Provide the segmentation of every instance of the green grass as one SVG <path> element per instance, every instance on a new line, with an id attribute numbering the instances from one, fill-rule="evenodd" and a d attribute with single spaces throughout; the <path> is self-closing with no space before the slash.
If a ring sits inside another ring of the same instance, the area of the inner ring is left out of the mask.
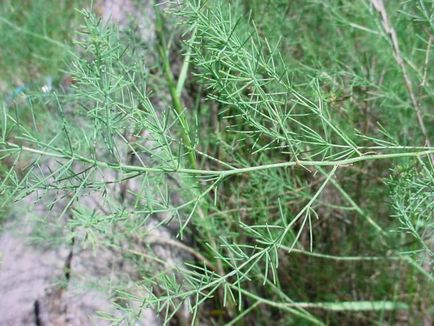
<path id="1" fill-rule="evenodd" d="M 65 58 L 68 53 L 67 49 L 77 25 L 77 14 L 74 9 L 81 5 L 82 1 L 58 1 L 54 2 L 42 0 L 34 1 L 3 1 L 0 10 L 0 22 L 1 26 L 0 39 L 0 59 L 2 63 L 0 70 L 2 77 L 2 82 L 11 87 L 15 84 L 26 83 L 43 79 L 48 76 L 58 76 L 60 69 L 65 66 Z"/>
<path id="2" fill-rule="evenodd" d="M 31 51 L 17 51 L 1 68 L 10 76 L 27 76 L 18 63 L 36 64 L 39 77 L 59 70 L 63 61 L 75 82 L 68 94 L 55 89 L 50 96 L 36 96 L 34 102 L 46 111 L 34 110 L 31 118 L 20 119 L 20 110 L 28 104 L 3 105 L 0 156 L 4 161 L 0 186 L 1 208 L 34 192 L 67 194 L 67 205 L 55 220 L 48 218 L 46 228 L 64 218 L 66 238 L 74 237 L 80 246 L 101 246 L 120 251 L 140 271 L 139 281 L 119 285 L 114 301 L 129 320 L 140 319 L 141 311 L 132 309 L 128 302 L 135 301 L 142 307 L 153 307 L 165 322 L 247 325 L 260 324 L 393 324 L 404 318 L 413 324 L 428 323 L 432 317 L 433 295 L 432 253 L 434 186 L 433 112 L 434 78 L 430 71 L 433 49 L 433 3 L 428 1 L 390 1 L 382 12 L 381 1 L 342 2 L 338 1 L 188 1 L 157 14 L 156 44 L 137 48 L 131 36 L 103 23 L 88 11 L 81 11 L 83 25 L 73 51 L 58 44 L 68 38 L 60 21 L 76 22 L 73 12 L 62 17 L 49 16 L 50 26 L 42 30 L 32 26 L 32 17 L 47 17 L 29 7 L 30 17 L 24 22 L 13 16 L 12 3 L 1 8 L 10 12 L 0 23 L 16 26 L 4 48 L 11 52 L 28 38 Z M 172 265 L 152 251 L 152 233 L 146 223 L 158 216 L 163 216 L 161 226 L 176 227 L 177 239 L 169 243 L 191 254 L 191 259 L 180 265 Z M 102 209 L 91 211 L 81 200 L 95 191 L 103 195 Z M 138 182 L 120 197 L 111 184 L 123 185 L 128 179 Z M 44 159 L 56 160 L 49 172 L 42 170 Z M 108 170 L 116 174 L 115 181 L 104 176 Z M 169 28 L 169 19 L 178 19 L 179 25 Z M 190 311 L 188 318 L 181 312 L 185 303 Z M 123 318 L 103 315 L 119 324 Z M 158 54 L 151 65 L 144 59 Z M 145 247 L 137 251 L 137 241 Z"/>

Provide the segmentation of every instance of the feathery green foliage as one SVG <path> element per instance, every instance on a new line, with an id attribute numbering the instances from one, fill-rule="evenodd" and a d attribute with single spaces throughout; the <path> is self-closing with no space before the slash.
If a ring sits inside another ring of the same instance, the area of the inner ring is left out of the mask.
<path id="1" fill-rule="evenodd" d="M 2 208 L 31 194 L 50 196 L 65 204 L 43 221 L 46 228 L 62 224 L 61 238 L 74 239 L 78 246 L 106 247 L 119 252 L 138 269 L 140 277 L 132 282 L 119 282 L 114 301 L 124 317 L 101 315 L 116 324 L 140 320 L 143 308 L 152 307 L 166 324 L 175 318 L 179 323 L 286 324 L 396 323 L 402 315 L 413 323 L 429 320 L 433 301 L 433 234 L 434 148 L 429 144 L 433 136 L 433 76 L 430 71 L 434 4 L 428 1 L 392 2 L 381 12 L 382 0 L 353 2 L 327 1 L 249 1 L 187 0 L 157 9 L 156 45 L 158 56 L 152 65 L 143 58 L 152 56 L 129 35 L 103 22 L 88 11 L 82 10 L 84 25 L 74 46 L 66 50 L 71 55 L 69 70 L 74 82 L 69 91 L 54 90 L 49 96 L 33 93 L 30 104 L 2 105 L 0 157 L 4 160 L 0 190 Z M 191 255 L 180 264 L 160 257 L 150 244 L 158 241 L 152 231 L 169 227 L 178 238 L 169 242 Z M 46 110 L 27 118 L 21 109 L 39 105 Z M 168 28 L 167 17 L 175 17 L 177 29 Z M 184 68 L 176 74 L 171 61 Z M 100 204 L 88 205 L 96 195 Z"/>

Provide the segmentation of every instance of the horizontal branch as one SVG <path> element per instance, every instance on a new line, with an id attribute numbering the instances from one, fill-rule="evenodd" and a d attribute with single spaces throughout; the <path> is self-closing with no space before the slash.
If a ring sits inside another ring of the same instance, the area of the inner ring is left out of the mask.
<path id="1" fill-rule="evenodd" d="M 95 159 L 91 159 L 74 153 L 66 153 L 56 149 L 59 152 L 53 152 L 36 149 L 8 142 L 4 142 L 0 144 L 8 147 L 0 152 L 11 150 L 23 151 L 44 156 L 49 157 L 73 160 L 95 165 L 99 167 L 120 170 L 128 172 L 155 173 L 177 173 L 195 175 L 209 175 L 223 177 L 232 175 L 241 174 L 270 169 L 293 167 L 324 166 L 335 166 L 344 167 L 356 163 L 364 161 L 391 159 L 410 157 L 417 157 L 426 156 L 434 153 L 434 149 L 431 148 L 424 151 L 396 153 L 382 154 L 376 154 L 364 155 L 346 159 L 325 161 L 304 160 L 283 162 L 256 166 L 240 168 L 235 168 L 227 170 L 209 170 L 182 168 L 173 168 L 137 166 L 118 163 L 109 163 L 100 161 Z"/>

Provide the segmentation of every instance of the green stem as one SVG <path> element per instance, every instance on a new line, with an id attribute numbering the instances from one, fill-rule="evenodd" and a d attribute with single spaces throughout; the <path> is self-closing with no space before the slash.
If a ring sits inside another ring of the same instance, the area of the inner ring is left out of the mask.
<path id="1" fill-rule="evenodd" d="M 398 260 L 406 260 L 400 256 L 383 256 L 385 257 L 379 256 L 339 256 L 319 253 L 302 250 L 294 248 L 290 251 L 293 253 L 304 255 L 317 258 L 325 259 L 337 261 L 345 261 L 352 262 L 363 261 Z M 282 245 L 279 248 L 285 251 L 289 251 L 290 247 Z"/>
<path id="2" fill-rule="evenodd" d="M 187 74 L 191 50 L 188 53 L 183 65 L 179 79 L 176 85 L 173 74 L 171 70 L 164 34 L 164 21 L 158 6 L 155 6 L 156 18 L 156 31 L 158 42 L 158 49 L 160 57 L 162 61 L 163 69 L 166 79 L 172 100 L 172 104 L 176 114 L 180 122 L 182 131 L 182 138 L 184 145 L 188 152 L 190 165 L 191 169 L 196 169 L 196 155 L 194 147 L 190 137 L 190 129 L 184 111 L 184 107 L 180 98 Z M 207 235 L 209 242 L 213 248 L 217 249 L 217 246 L 214 238 L 207 231 Z M 220 259 L 217 259 L 217 269 L 220 275 L 224 275 L 224 270 Z M 201 208 L 199 206 L 198 211 L 199 216 L 203 219 L 205 218 Z M 228 309 L 231 314 L 232 311 L 232 305 L 228 305 Z M 195 31 L 191 37 L 195 38 Z M 194 211 L 194 209 L 189 217 L 190 218 Z"/>
<path id="3" fill-rule="evenodd" d="M 163 70 L 166 80 L 171 97 L 173 107 L 181 125 L 182 133 L 182 139 L 189 155 L 190 166 L 195 169 L 196 165 L 196 158 L 191 139 L 189 125 L 184 113 L 184 107 L 180 98 L 180 92 L 178 91 L 170 65 L 164 34 L 164 21 L 158 6 L 155 7 L 156 17 L 156 34 L 158 42 L 158 51 L 162 62 Z"/>
<path id="4" fill-rule="evenodd" d="M 358 162 L 385 159 L 391 159 L 409 157 L 417 157 L 429 155 L 434 153 L 434 149 L 418 152 L 410 152 L 398 153 L 365 155 L 347 159 L 327 161 L 292 161 L 241 168 L 236 168 L 228 170 L 208 170 L 184 168 L 156 168 L 150 167 L 129 165 L 120 163 L 109 163 L 87 158 L 77 154 L 63 153 L 57 148 L 50 146 L 52 150 L 58 151 L 56 153 L 35 149 L 29 147 L 23 146 L 8 142 L 0 142 L 0 145 L 10 147 L 7 149 L 0 150 L 0 152 L 12 151 L 16 150 L 25 151 L 50 157 L 75 160 L 95 165 L 104 168 L 108 168 L 122 170 L 131 172 L 170 173 L 178 173 L 194 175 L 208 175 L 225 177 L 233 175 L 241 174 L 270 169 L 294 167 L 323 166 L 335 166 L 344 167 Z"/>

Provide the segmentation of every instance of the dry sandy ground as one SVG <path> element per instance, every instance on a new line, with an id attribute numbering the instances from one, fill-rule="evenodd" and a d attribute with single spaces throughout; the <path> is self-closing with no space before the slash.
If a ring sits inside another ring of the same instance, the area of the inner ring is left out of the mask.
<path id="1" fill-rule="evenodd" d="M 54 219 L 60 212 L 61 206 L 51 210 L 47 209 L 49 199 L 36 201 L 35 195 L 31 195 L 12 209 L 0 235 L 0 325 L 105 325 L 109 323 L 97 318 L 97 311 L 104 311 L 119 316 L 111 304 L 109 282 L 127 268 L 118 254 L 108 250 L 77 250 L 73 243 L 54 245 L 35 244 L 30 241 L 35 234 L 35 216 L 49 215 Z M 137 1 L 123 0 L 100 0 L 96 6 L 96 12 L 106 19 L 111 19 L 122 27 L 127 25 L 130 19 L 138 19 L 141 36 L 144 40 L 151 42 L 154 37 L 153 13 L 151 0 L 142 0 L 142 5 L 138 8 Z M 157 325 L 162 324 L 149 308 L 142 315 L 141 321 L 134 324 L 138 325 Z M 87 286 L 79 286 L 86 280 Z M 127 270 L 127 274 L 135 272 Z"/>

